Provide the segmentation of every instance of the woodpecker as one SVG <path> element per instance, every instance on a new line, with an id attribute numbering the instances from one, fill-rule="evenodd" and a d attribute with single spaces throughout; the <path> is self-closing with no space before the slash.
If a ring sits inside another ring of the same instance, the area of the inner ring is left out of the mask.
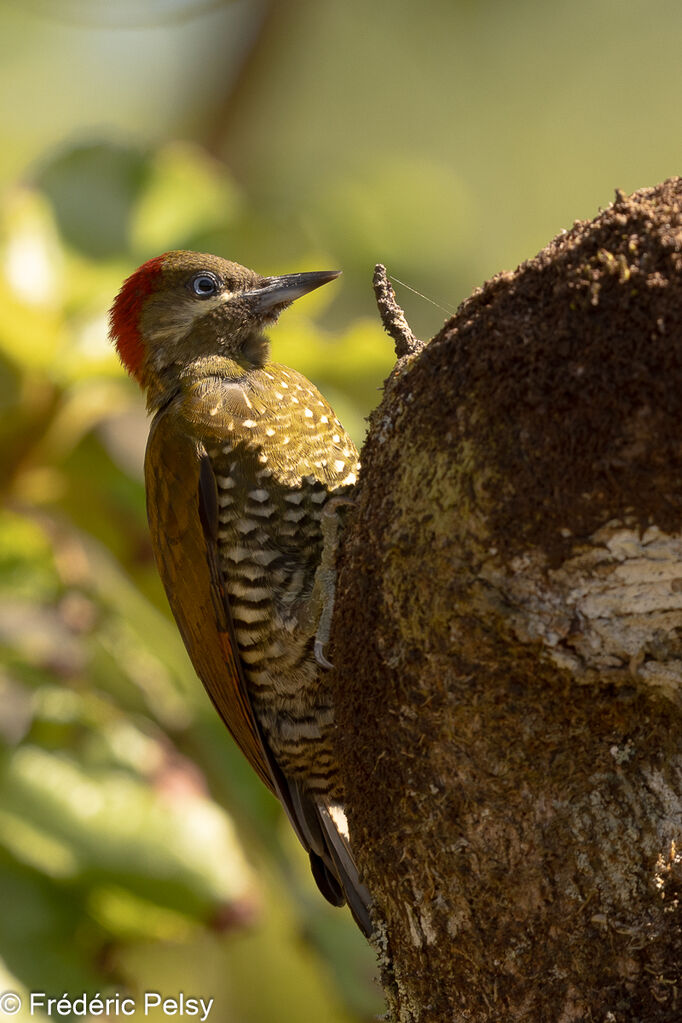
<path id="1" fill-rule="evenodd" d="M 324 627 L 330 616 L 329 552 L 322 553 L 336 502 L 351 491 L 359 470 L 358 453 L 326 400 L 309 380 L 294 370 L 270 361 L 269 341 L 263 332 L 292 301 L 335 279 L 339 272 L 325 271 L 266 277 L 224 258 L 188 251 L 171 251 L 146 262 L 123 283 L 110 312 L 110 334 L 125 367 L 146 392 L 148 412 L 153 415 L 145 457 L 147 510 L 154 556 L 176 621 L 195 669 L 220 716 L 260 778 L 280 800 L 298 836 L 309 853 L 313 875 L 324 896 L 336 906 L 347 902 L 365 935 L 371 934 L 370 895 L 360 880 L 350 847 L 340 782 L 330 740 L 334 712 L 322 682 Z"/>

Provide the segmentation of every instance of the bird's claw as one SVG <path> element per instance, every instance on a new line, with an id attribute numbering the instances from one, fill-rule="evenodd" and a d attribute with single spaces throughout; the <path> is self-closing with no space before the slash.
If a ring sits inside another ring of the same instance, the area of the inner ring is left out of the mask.
<path id="1" fill-rule="evenodd" d="M 333 665 L 326 657 L 324 653 L 325 644 L 323 640 L 316 638 L 314 644 L 314 655 L 317 662 L 323 669 L 328 670 L 333 669 Z"/>
<path id="2" fill-rule="evenodd" d="M 336 577 L 335 562 L 340 524 L 339 509 L 354 502 L 345 495 L 331 498 L 325 506 L 322 516 L 323 549 L 322 557 L 315 576 L 313 604 L 318 610 L 317 630 L 314 643 L 314 654 L 316 662 L 325 670 L 331 670 L 334 666 L 327 658 L 324 652 L 329 640 L 335 595 L 335 581 Z"/>

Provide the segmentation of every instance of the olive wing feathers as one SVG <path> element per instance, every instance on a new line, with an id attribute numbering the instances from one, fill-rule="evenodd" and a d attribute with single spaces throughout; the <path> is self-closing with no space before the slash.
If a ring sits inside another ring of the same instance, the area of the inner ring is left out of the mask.
<path id="1" fill-rule="evenodd" d="M 226 726 L 258 775 L 272 791 L 277 792 L 244 681 L 232 625 L 219 571 L 215 534 L 217 530 L 217 507 L 212 470 L 202 445 L 183 431 L 171 416 L 161 411 L 153 422 L 148 442 L 145 463 L 147 510 L 155 559 L 174 616 L 194 668 Z"/>

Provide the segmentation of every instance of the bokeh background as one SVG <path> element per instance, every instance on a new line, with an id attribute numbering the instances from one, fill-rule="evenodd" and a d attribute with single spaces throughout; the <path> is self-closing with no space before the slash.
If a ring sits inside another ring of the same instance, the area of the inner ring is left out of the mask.
<path id="1" fill-rule="evenodd" d="M 0 990 L 105 994 L 156 991 L 215 998 L 211 1019 L 239 1023 L 371 1020 L 382 1008 L 371 954 L 348 919 L 325 905 L 312 886 L 305 859 L 278 807 L 238 755 L 193 675 L 155 574 L 146 529 L 141 468 L 147 428 L 141 395 L 124 375 L 107 342 L 106 312 L 124 276 L 145 259 L 175 246 L 217 252 L 268 273 L 342 266 L 344 277 L 289 310 L 273 333 L 275 356 L 305 372 L 326 393 L 359 444 L 392 359 L 373 307 L 371 276 L 375 261 L 387 263 L 415 333 L 429 338 L 476 284 L 536 253 L 554 234 L 610 202 L 614 190 L 651 185 L 682 169 L 682 4 L 666 0 L 424 0 L 420 3 L 355 0 L 0 0 L 0 691 Z"/>

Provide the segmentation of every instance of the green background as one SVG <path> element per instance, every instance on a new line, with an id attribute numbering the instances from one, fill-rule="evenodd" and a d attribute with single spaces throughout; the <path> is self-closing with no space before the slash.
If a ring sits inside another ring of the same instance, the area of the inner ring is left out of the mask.
<path id="1" fill-rule="evenodd" d="M 124 276 L 149 257 L 176 246 L 217 252 L 267 274 L 339 267 L 345 276 L 291 308 L 273 331 L 274 357 L 306 373 L 323 390 L 358 443 L 391 364 L 391 346 L 377 321 L 370 284 L 374 262 L 386 262 L 415 333 L 429 338 L 475 285 L 531 256 L 555 234 L 610 202 L 616 187 L 629 191 L 677 173 L 681 163 L 682 7 L 671 0 L 397 2 L 133 0 L 5 0 L 0 6 L 0 487 L 0 989 L 60 995 L 159 992 L 216 999 L 211 1018 L 241 1023 L 369 1020 L 382 1010 L 372 955 L 346 915 L 326 906 L 309 878 L 306 860 L 278 807 L 241 760 L 194 677 L 155 574 L 146 528 L 141 467 L 147 428 L 142 396 L 121 369 L 107 341 L 106 312 Z"/>

